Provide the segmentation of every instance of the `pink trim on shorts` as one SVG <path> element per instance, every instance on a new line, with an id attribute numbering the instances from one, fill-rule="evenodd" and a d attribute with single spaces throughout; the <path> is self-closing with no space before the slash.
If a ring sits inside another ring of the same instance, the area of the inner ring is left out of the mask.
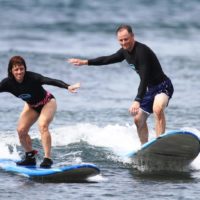
<path id="1" fill-rule="evenodd" d="M 53 96 L 52 95 L 51 93 L 47 92 L 45 98 L 39 102 L 37 103 L 32 105 L 32 104 L 29 105 L 33 108 L 36 108 L 40 106 L 43 106 L 51 100 Z"/>

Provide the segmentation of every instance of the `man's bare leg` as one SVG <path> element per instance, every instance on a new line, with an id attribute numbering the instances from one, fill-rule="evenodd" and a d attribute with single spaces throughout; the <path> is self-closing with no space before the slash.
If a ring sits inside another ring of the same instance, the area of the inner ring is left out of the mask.
<path id="1" fill-rule="evenodd" d="M 140 109 L 137 115 L 135 116 L 134 117 L 134 121 L 137 128 L 138 135 L 140 140 L 141 144 L 143 144 L 147 142 L 148 142 L 148 135 L 149 135 L 148 131 L 148 127 L 146 122 L 149 115 L 142 110 Z"/>
<path id="2" fill-rule="evenodd" d="M 153 106 L 153 111 L 155 118 L 155 124 L 156 136 L 158 137 L 165 132 L 166 124 L 165 115 L 164 111 L 168 103 L 169 99 L 169 97 L 164 93 L 162 93 L 157 95 L 156 94 Z"/>

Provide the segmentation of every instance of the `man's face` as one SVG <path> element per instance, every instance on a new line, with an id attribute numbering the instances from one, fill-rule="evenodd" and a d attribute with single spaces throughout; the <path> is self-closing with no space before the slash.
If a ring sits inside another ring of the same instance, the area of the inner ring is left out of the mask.
<path id="1" fill-rule="evenodd" d="M 133 48 L 135 42 L 134 39 L 134 35 L 130 33 L 125 29 L 121 29 L 117 34 L 117 38 L 122 48 L 126 50 L 131 51 Z"/>

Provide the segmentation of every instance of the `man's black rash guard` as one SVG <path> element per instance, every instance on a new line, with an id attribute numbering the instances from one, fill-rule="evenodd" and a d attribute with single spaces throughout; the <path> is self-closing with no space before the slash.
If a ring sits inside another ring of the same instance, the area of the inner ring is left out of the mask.
<path id="1" fill-rule="evenodd" d="M 36 73 L 27 71 L 25 74 L 24 79 L 22 83 L 17 82 L 14 78 L 10 78 L 8 77 L 2 80 L 0 84 L 0 92 L 8 92 L 25 101 L 29 104 L 32 105 L 36 104 L 45 98 L 46 94 L 46 90 L 41 86 L 45 84 L 50 85 L 68 89 L 69 85 L 59 80 L 46 77 Z"/>
<path id="2" fill-rule="evenodd" d="M 140 80 L 140 84 L 139 84 L 137 96 L 136 95 L 135 101 L 141 102 L 142 99 L 146 91 L 147 87 L 150 87 L 158 84 L 169 78 L 164 74 L 164 73 L 158 60 L 156 56 L 152 50 L 147 46 L 144 44 L 140 43 L 136 41 L 133 49 L 130 53 L 122 48 L 112 55 L 99 57 L 94 59 L 89 59 L 88 61 L 88 65 L 104 65 L 111 64 L 119 62 L 126 60 L 133 69 L 139 74 Z"/>

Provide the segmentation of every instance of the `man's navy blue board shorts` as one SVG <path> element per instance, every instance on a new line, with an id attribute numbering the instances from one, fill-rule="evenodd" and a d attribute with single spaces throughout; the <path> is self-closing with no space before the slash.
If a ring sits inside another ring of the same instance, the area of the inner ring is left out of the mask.
<path id="1" fill-rule="evenodd" d="M 165 93 L 169 98 L 170 99 L 172 97 L 174 90 L 173 86 L 170 79 L 168 79 L 159 84 L 151 87 L 148 87 L 146 92 L 144 96 L 140 105 L 141 109 L 146 112 L 150 114 L 151 113 L 153 113 L 153 104 L 155 96 L 161 93 Z"/>

